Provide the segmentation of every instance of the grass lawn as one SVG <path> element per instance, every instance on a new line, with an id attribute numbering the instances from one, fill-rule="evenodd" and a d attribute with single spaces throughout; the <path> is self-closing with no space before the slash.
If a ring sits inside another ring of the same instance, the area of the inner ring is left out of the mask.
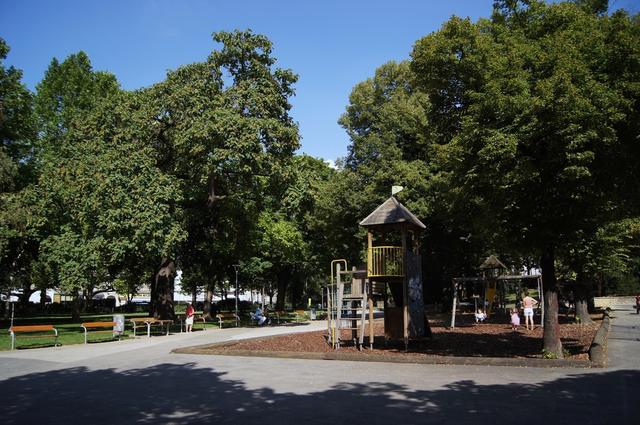
<path id="1" fill-rule="evenodd" d="M 40 325 L 49 324 L 54 326 L 58 331 L 58 345 L 84 344 L 84 333 L 79 323 L 102 321 L 113 321 L 113 314 L 103 314 L 99 315 L 83 315 L 79 322 L 73 322 L 69 315 L 57 316 L 46 316 L 23 318 L 14 318 L 15 326 L 26 325 Z M 52 332 L 42 334 L 50 334 L 52 338 L 28 338 L 29 333 L 22 337 L 18 335 L 16 339 L 16 349 L 43 347 L 53 347 L 55 338 Z M 11 349 L 11 340 L 9 332 L 10 320 L 0 320 L 0 351 L 7 351 Z M 125 313 L 125 331 L 121 338 L 133 337 L 133 330 L 127 319 L 138 317 L 148 317 L 148 313 Z M 111 338 L 110 333 L 100 333 L 94 334 L 90 332 L 88 338 L 90 343 L 103 342 L 117 340 L 117 338 Z M 251 321 L 249 313 L 240 313 L 240 327 L 247 327 L 256 326 L 255 322 Z M 170 333 L 177 333 L 181 331 L 181 322 L 176 322 L 170 326 Z M 159 327 L 152 326 L 151 331 L 152 335 L 165 335 Z M 205 325 L 207 329 L 218 329 L 218 322 L 214 320 Z M 194 321 L 194 331 L 201 330 L 203 326 L 202 322 Z M 146 329 L 137 329 L 136 335 L 146 337 Z M 224 324 L 224 328 L 233 327 L 233 324 Z M 294 320 L 282 320 L 283 324 Z M 196 316 L 200 316 L 202 312 L 196 312 Z M 271 322 L 275 324 L 275 316 Z M 175 313 L 180 315 L 180 311 Z M 104 328 L 99 330 L 108 330 Z"/>
<path id="2" fill-rule="evenodd" d="M 106 321 L 113 321 L 113 314 L 102 315 L 86 315 L 82 316 L 80 322 L 73 322 L 69 315 L 61 316 L 49 316 L 22 318 L 15 318 L 13 323 L 17 326 L 22 325 L 33 325 L 52 324 L 58 331 L 58 344 L 63 345 L 80 344 L 84 343 L 84 332 L 79 323 L 87 322 Z M 46 332 L 41 335 L 46 335 L 50 334 L 52 338 L 29 338 L 27 333 L 22 338 L 19 334 L 16 339 L 16 349 L 43 347 L 53 346 L 55 338 L 53 332 Z M 6 351 L 11 349 L 11 338 L 9 332 L 10 320 L 0 320 L 0 351 Z M 117 338 L 112 338 L 109 333 L 97 333 L 93 334 L 90 332 L 88 336 L 89 343 L 117 340 Z M 125 323 L 125 331 L 121 338 L 126 338 L 133 335 L 133 331 L 129 323 Z M 147 317 L 148 313 L 132 313 L 125 315 L 125 320 L 136 317 Z M 180 332 L 180 323 L 174 323 L 171 327 L 171 332 Z M 161 334 L 162 332 L 158 327 L 151 327 L 152 334 Z M 140 336 L 140 330 L 136 333 Z M 99 330 L 108 330 L 106 328 Z M 197 324 L 194 328 L 198 328 Z"/>

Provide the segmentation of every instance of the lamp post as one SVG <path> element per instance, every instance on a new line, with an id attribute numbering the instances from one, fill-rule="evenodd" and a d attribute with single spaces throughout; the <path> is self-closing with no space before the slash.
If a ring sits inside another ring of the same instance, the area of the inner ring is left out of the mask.
<path id="1" fill-rule="evenodd" d="M 236 327 L 238 327 L 238 293 L 239 295 L 238 288 L 238 273 L 240 266 L 239 264 L 235 264 L 233 265 L 235 272 L 235 307 Z"/>

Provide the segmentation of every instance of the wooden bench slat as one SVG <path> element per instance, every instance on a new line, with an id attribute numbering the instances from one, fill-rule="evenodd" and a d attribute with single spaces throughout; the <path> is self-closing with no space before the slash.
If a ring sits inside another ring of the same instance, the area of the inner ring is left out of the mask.
<path id="1" fill-rule="evenodd" d="M 128 319 L 128 321 L 138 323 L 144 323 L 150 321 L 155 321 L 156 319 L 152 317 L 148 317 L 144 318 L 132 318 Z"/>
<path id="2" fill-rule="evenodd" d="M 117 323 L 115 322 L 86 322 L 81 324 L 81 326 L 89 328 L 104 327 L 113 327 L 117 325 Z"/>
<path id="3" fill-rule="evenodd" d="M 55 326 L 51 325 L 23 325 L 21 326 L 14 326 L 10 328 L 10 331 L 17 332 L 34 332 L 49 331 L 53 331 Z"/>
<path id="4" fill-rule="evenodd" d="M 45 334 L 47 335 L 36 335 L 22 336 L 22 338 L 30 338 L 28 339 L 37 338 L 51 338 L 55 336 L 56 335 L 49 334 Z"/>

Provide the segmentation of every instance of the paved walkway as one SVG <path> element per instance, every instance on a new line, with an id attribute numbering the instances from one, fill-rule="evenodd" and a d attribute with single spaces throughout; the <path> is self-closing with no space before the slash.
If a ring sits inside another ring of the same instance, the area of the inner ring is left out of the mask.
<path id="1" fill-rule="evenodd" d="M 640 317 L 632 313 L 631 306 L 617 306 L 614 311 L 609 343 L 610 362 L 606 369 L 564 369 L 394 364 L 171 354 L 171 350 L 178 347 L 294 331 L 305 331 L 324 328 L 324 323 L 318 322 L 304 326 L 214 330 L 109 343 L 0 353 L 0 413 L 3 423 L 84 423 L 99 424 L 118 423 L 309 424 L 476 424 L 555 424 L 636 424 L 640 388 Z"/>

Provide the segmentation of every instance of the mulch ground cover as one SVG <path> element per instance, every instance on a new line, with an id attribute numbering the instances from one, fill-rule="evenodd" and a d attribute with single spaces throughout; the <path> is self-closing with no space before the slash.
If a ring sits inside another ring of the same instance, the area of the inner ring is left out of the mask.
<path id="1" fill-rule="evenodd" d="M 407 352 L 402 344 L 385 343 L 383 325 L 382 321 L 376 321 L 374 327 L 374 349 L 359 351 L 357 345 L 351 341 L 351 331 L 344 331 L 342 336 L 345 341 L 338 351 L 345 354 L 352 353 L 361 356 L 392 356 L 413 357 L 417 356 L 456 357 L 475 357 L 525 359 L 543 359 L 542 338 L 543 330 L 539 325 L 532 331 L 528 331 L 522 326 L 517 330 L 512 330 L 507 318 L 495 318 L 486 323 L 476 324 L 473 320 L 473 315 L 461 315 L 456 319 L 456 329 L 449 329 L 450 316 L 441 315 L 429 318 L 434 338 L 411 343 Z M 211 347 L 212 354 L 255 353 L 264 352 L 311 353 L 329 353 L 334 351 L 327 342 L 326 331 L 291 334 L 247 340 L 224 344 L 216 344 Z M 595 324 L 583 325 L 569 322 L 571 318 L 560 318 L 560 331 L 566 359 L 571 360 L 587 361 L 589 347 L 600 323 L 600 319 L 594 316 Z M 206 351 L 207 347 L 199 347 L 199 352 Z M 365 347 L 368 347 L 368 338 L 365 338 Z"/>

